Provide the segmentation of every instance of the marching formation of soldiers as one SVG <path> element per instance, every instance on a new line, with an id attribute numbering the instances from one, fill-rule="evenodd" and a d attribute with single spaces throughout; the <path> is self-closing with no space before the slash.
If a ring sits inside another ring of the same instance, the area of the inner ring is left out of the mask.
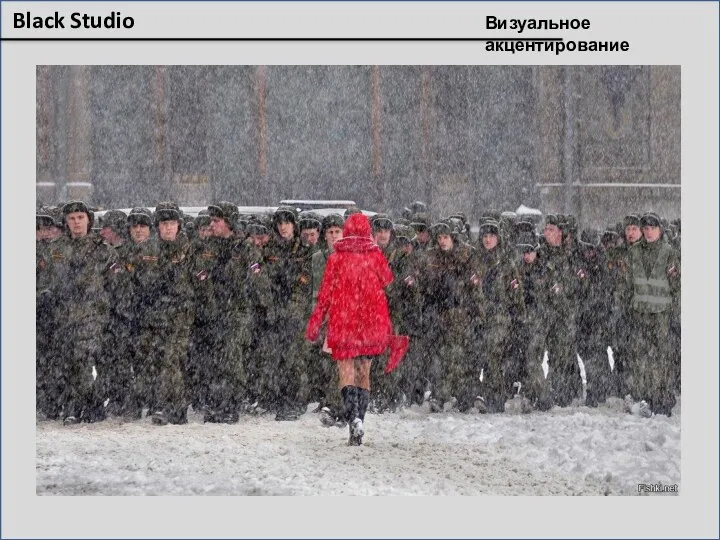
<path id="1" fill-rule="evenodd" d="M 270 215 L 241 215 L 229 201 L 211 204 L 195 218 L 184 215 L 178 205 L 165 201 L 152 209 L 137 207 L 128 213 L 111 209 L 100 218 L 96 233 L 92 209 L 77 200 L 58 207 L 41 207 L 36 216 L 37 254 L 37 406 L 40 416 L 69 423 L 102 421 L 108 414 L 133 418 L 148 414 L 157 425 L 186 423 L 188 407 L 201 411 L 205 422 L 237 423 L 239 415 L 270 410 L 277 420 L 296 420 L 315 401 L 330 425 L 341 415 L 335 368 L 324 347 L 305 341 L 304 334 L 326 263 L 350 213 L 323 216 L 282 206 Z M 398 369 L 385 376 L 383 362 L 373 362 L 372 381 L 375 413 L 428 402 L 431 411 L 448 410 L 503 413 L 507 401 L 520 391 L 534 410 L 582 402 L 593 407 L 613 396 L 645 400 L 648 413 L 670 415 L 680 388 L 680 220 L 670 223 L 655 214 L 631 215 L 604 231 L 578 228 L 573 215 L 547 214 L 541 224 L 510 212 L 487 211 L 480 219 L 476 239 L 463 213 L 432 222 L 425 204 L 416 201 L 397 220 L 383 214 L 372 215 L 373 236 L 395 274 L 387 293 L 395 334 L 410 335 L 410 349 Z M 586 384 L 584 389 L 578 355 L 584 364 Z M 542 369 L 545 352 L 549 371 Z"/>

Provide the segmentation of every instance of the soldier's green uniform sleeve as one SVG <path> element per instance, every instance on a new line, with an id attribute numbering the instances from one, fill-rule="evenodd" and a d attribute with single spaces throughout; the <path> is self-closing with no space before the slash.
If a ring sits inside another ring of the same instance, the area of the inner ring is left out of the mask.
<path id="1" fill-rule="evenodd" d="M 325 251 L 319 251 L 313 254 L 311 262 L 312 276 L 312 309 L 314 310 L 316 303 L 326 264 L 328 255 Z"/>

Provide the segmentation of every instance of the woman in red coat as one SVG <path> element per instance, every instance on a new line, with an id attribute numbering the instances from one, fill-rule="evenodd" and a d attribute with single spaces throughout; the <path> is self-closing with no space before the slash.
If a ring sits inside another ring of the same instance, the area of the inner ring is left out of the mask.
<path id="1" fill-rule="evenodd" d="M 350 445 L 361 445 L 364 432 L 363 421 L 369 400 L 370 380 L 370 366 L 373 357 L 381 354 L 388 348 L 392 329 L 384 288 L 393 281 L 393 275 L 382 252 L 372 239 L 370 222 L 364 214 L 358 212 L 348 217 L 343 228 L 343 238 L 334 244 L 334 252 L 329 258 L 323 276 L 315 309 L 308 322 L 305 336 L 311 341 L 318 341 L 321 328 L 327 317 L 327 345 L 332 351 L 332 358 L 337 361 L 341 391 L 347 421 L 350 427 Z"/>

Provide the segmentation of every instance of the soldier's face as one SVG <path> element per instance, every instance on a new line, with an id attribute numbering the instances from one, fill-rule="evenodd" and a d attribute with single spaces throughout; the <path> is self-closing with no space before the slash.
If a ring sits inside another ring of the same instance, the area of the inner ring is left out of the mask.
<path id="1" fill-rule="evenodd" d="M 636 225 L 629 225 L 625 227 L 625 236 L 626 240 L 629 244 L 633 244 L 637 242 L 642 237 L 642 233 L 640 227 Z"/>
<path id="2" fill-rule="evenodd" d="M 250 236 L 251 241 L 255 247 L 263 248 L 268 242 L 270 238 L 268 234 L 255 234 Z"/>
<path id="3" fill-rule="evenodd" d="M 310 228 L 312 229 L 304 229 L 301 233 L 301 239 L 305 245 L 313 246 L 317 244 L 319 240 L 320 234 L 318 229 Z"/>
<path id="4" fill-rule="evenodd" d="M 536 259 L 537 255 L 537 251 L 531 251 L 523 253 L 523 259 L 524 263 L 529 264 L 533 264 Z"/>
<path id="5" fill-rule="evenodd" d="M 327 244 L 330 249 L 338 239 L 342 239 L 343 235 L 341 228 L 336 226 L 332 226 L 325 231 L 324 237 Z"/>
<path id="6" fill-rule="evenodd" d="M 223 238 L 227 238 L 232 236 L 232 232 L 227 222 L 222 218 L 216 216 L 210 217 L 210 226 L 212 229 L 214 236 Z"/>
<path id="7" fill-rule="evenodd" d="M 50 226 L 52 227 L 48 227 L 48 238 L 49 240 L 53 240 L 57 238 L 61 235 L 63 231 L 61 227 L 55 226 Z"/>
<path id="8" fill-rule="evenodd" d="M 40 241 L 43 240 L 50 240 L 54 239 L 52 230 L 57 228 L 53 226 L 50 227 L 46 226 L 42 226 L 36 230 L 36 240 Z"/>
<path id="9" fill-rule="evenodd" d="M 66 215 L 66 222 L 72 237 L 74 238 L 83 237 L 88 234 L 89 218 L 85 212 L 73 212 Z"/>
<path id="10" fill-rule="evenodd" d="M 213 230 L 212 225 L 203 225 L 205 226 L 201 226 L 198 230 L 198 237 L 201 238 L 208 238 L 212 236 L 213 236 Z"/>
<path id="11" fill-rule="evenodd" d="M 158 233 L 161 239 L 165 241 L 173 241 L 175 240 L 179 230 L 179 222 L 176 220 L 168 220 L 159 222 L 158 227 Z"/>
<path id="12" fill-rule="evenodd" d="M 543 230 L 543 234 L 548 244 L 553 247 L 557 247 L 561 246 L 562 242 L 562 233 L 559 227 L 555 225 L 551 224 L 547 224 Z"/>
<path id="13" fill-rule="evenodd" d="M 149 238 L 150 234 L 150 228 L 148 225 L 136 223 L 131 225 L 130 230 L 130 234 L 131 238 L 135 243 L 139 243 L 143 242 Z"/>
<path id="14" fill-rule="evenodd" d="M 286 240 L 292 239 L 294 235 L 294 223 L 287 221 L 280 221 L 277 226 L 277 230 L 280 237 Z"/>
<path id="15" fill-rule="evenodd" d="M 430 233 L 426 230 L 418 232 L 417 233 L 417 238 L 418 242 L 424 244 L 429 242 L 430 240 Z"/>
<path id="16" fill-rule="evenodd" d="M 660 227 L 656 226 L 645 225 L 642 229 L 642 233 L 648 243 L 652 243 L 657 241 L 660 237 L 661 233 Z"/>
<path id="17" fill-rule="evenodd" d="M 439 248 L 444 251 L 450 251 L 453 247 L 453 240 L 451 235 L 445 234 L 438 234 L 436 241 Z"/>
<path id="18" fill-rule="evenodd" d="M 123 241 L 119 234 L 115 232 L 112 228 L 108 227 L 103 227 L 100 232 L 100 236 L 105 240 L 105 242 L 111 245 L 117 245 Z"/>
<path id="19" fill-rule="evenodd" d="M 486 250 L 491 251 L 496 247 L 498 243 L 498 239 L 496 235 L 491 233 L 487 233 L 483 235 L 482 240 L 483 245 Z"/>
<path id="20" fill-rule="evenodd" d="M 373 238 L 375 242 L 378 246 L 382 248 L 387 247 L 390 241 L 391 234 L 391 230 L 387 229 L 380 229 L 374 232 Z"/>

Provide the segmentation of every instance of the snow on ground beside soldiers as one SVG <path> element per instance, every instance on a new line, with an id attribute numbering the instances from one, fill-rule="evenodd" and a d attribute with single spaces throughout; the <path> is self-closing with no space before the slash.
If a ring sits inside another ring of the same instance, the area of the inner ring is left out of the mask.
<path id="1" fill-rule="evenodd" d="M 638 495 L 638 484 L 680 484 L 680 405 L 676 406 L 672 417 L 645 418 L 624 412 L 622 402 L 613 398 L 596 409 L 581 407 L 556 408 L 546 413 L 481 415 L 449 412 L 432 414 L 418 405 L 395 413 L 367 415 L 363 447 L 347 447 L 347 429 L 321 427 L 318 415 L 309 412 L 295 422 L 276 422 L 273 415 L 242 416 L 238 424 L 203 424 L 201 415 L 191 414 L 188 425 L 155 427 L 148 419 L 126 422 L 112 418 L 104 422 L 63 427 L 58 421 L 38 421 L 36 428 L 36 494 L 43 495 Z M 348 459 L 356 453 L 361 459 Z"/>

